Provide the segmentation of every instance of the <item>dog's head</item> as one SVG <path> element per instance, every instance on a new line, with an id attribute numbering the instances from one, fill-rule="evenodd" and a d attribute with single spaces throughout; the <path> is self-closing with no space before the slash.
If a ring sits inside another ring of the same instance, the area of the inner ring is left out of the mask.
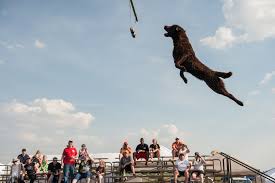
<path id="1" fill-rule="evenodd" d="M 183 28 L 177 25 L 173 25 L 171 26 L 164 26 L 165 31 L 166 31 L 168 32 L 164 34 L 164 36 L 169 37 L 175 38 L 176 37 L 181 33 L 184 33 L 185 31 Z"/>

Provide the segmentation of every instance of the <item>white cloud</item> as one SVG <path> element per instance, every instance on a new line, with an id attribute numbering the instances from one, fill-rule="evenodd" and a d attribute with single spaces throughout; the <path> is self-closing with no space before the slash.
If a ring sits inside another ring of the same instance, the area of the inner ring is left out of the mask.
<path id="1" fill-rule="evenodd" d="M 272 88 L 271 90 L 274 95 L 275 93 L 275 88 Z"/>
<path id="2" fill-rule="evenodd" d="M 247 42 L 259 41 L 264 39 L 269 38 L 275 37 L 275 0 L 223 0 L 223 12 L 225 19 L 225 25 L 218 28 L 215 35 L 211 36 L 201 39 L 201 42 L 205 45 L 219 49 L 231 46 L 236 43 Z"/>
<path id="3" fill-rule="evenodd" d="M 152 138 L 156 138 L 160 144 L 161 144 L 167 147 L 170 147 L 171 144 L 175 138 L 175 137 L 179 137 L 180 139 L 184 139 L 183 137 L 187 135 L 175 125 L 170 123 L 171 124 L 164 124 L 159 127 L 160 128 L 152 129 L 148 129 L 142 128 L 136 133 L 128 133 L 126 139 L 135 139 L 132 137 L 143 137 L 148 142 L 146 143 L 151 143 Z"/>
<path id="4" fill-rule="evenodd" d="M 61 128 L 65 127 L 86 128 L 90 125 L 94 118 L 90 113 L 78 112 L 76 110 L 72 103 L 65 101 L 61 99 L 54 99 L 40 98 L 28 103 L 22 103 L 14 101 L 5 105 L 1 107 L 1 112 L 5 114 L 6 117 L 13 120 L 19 122 L 15 125 L 26 124 L 24 123 L 35 125 L 35 126 L 40 125 L 45 126 L 52 125 L 53 127 L 57 127 Z"/>
<path id="5" fill-rule="evenodd" d="M 45 46 L 45 43 L 39 40 L 35 40 L 35 44 L 34 42 L 35 47 L 40 49 L 45 48 L 46 44 Z"/>
<path id="6" fill-rule="evenodd" d="M 259 95 L 260 93 L 260 91 L 259 90 L 255 90 L 250 92 L 247 94 L 251 96 Z"/>
<path id="7" fill-rule="evenodd" d="M 275 77 L 275 71 L 273 71 L 269 73 L 266 73 L 264 77 L 259 83 L 261 85 L 266 84 L 271 80 L 274 75 Z"/>
<path id="8" fill-rule="evenodd" d="M 19 43 L 10 43 L 10 40 L 9 42 L 0 40 L 0 45 L 8 49 L 20 48 L 24 48 L 24 45 L 23 45 Z"/>

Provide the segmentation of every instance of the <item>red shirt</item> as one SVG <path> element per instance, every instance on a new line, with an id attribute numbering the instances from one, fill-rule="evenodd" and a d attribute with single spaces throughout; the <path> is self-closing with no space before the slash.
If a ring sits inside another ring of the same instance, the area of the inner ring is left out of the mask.
<path id="1" fill-rule="evenodd" d="M 66 164 L 73 164 L 71 165 L 75 164 L 75 159 L 74 159 L 77 155 L 77 151 L 75 147 L 68 147 L 64 149 L 63 154 L 62 154 L 64 158 L 63 159 L 63 163 Z"/>

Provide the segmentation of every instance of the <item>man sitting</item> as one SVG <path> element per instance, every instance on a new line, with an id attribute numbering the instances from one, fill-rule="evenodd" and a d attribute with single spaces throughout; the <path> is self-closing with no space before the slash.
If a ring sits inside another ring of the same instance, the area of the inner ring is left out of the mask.
<path id="1" fill-rule="evenodd" d="M 30 183 L 34 183 L 34 182 L 36 179 L 36 174 L 38 170 L 37 164 L 33 163 L 29 157 L 27 160 L 26 158 L 26 162 L 24 166 L 24 172 L 23 170 L 24 174 L 23 172 L 24 177 L 29 179 Z"/>
<path id="2" fill-rule="evenodd" d="M 182 148 L 183 144 L 184 143 L 180 141 L 178 137 L 177 139 L 176 137 L 175 142 L 173 142 L 172 147 L 172 158 L 174 161 L 175 157 L 178 157 L 179 153 L 179 152 Z"/>
<path id="3" fill-rule="evenodd" d="M 174 179 L 175 183 L 177 183 L 177 178 L 183 176 L 185 177 L 185 183 L 188 183 L 189 175 L 189 170 L 191 165 L 188 160 L 186 160 L 184 156 L 186 155 L 182 153 L 179 154 L 179 159 L 177 160 L 175 164 Z"/>
<path id="4" fill-rule="evenodd" d="M 123 155 L 120 160 L 119 166 L 120 172 L 123 176 L 124 174 L 125 173 L 129 172 L 133 173 L 134 177 L 135 175 L 135 169 L 134 169 L 132 157 L 125 151 L 124 150 Z"/>
<path id="5" fill-rule="evenodd" d="M 160 148 L 159 144 L 158 144 L 156 139 L 154 139 L 153 138 L 152 143 L 150 146 L 150 156 L 151 160 L 154 158 L 158 158 L 158 161 L 160 161 Z"/>
<path id="6" fill-rule="evenodd" d="M 49 176 L 48 183 L 60 183 L 61 181 L 61 163 L 58 162 L 56 157 L 54 157 L 52 162 L 50 164 L 49 162 L 48 169 L 48 173 L 50 177 Z"/>
<path id="7" fill-rule="evenodd" d="M 91 160 L 90 162 L 89 158 L 86 158 L 82 160 L 81 159 L 81 163 L 80 161 L 78 172 L 73 180 L 73 182 L 71 183 L 77 183 L 77 181 L 82 179 L 84 178 L 86 179 L 86 183 L 89 183 L 90 182 L 90 178 L 91 174 L 90 175 Z"/>
<path id="8" fill-rule="evenodd" d="M 144 158 L 146 161 L 145 165 L 147 165 L 147 164 L 149 157 L 149 149 L 148 145 L 144 143 L 144 139 L 142 138 L 140 139 L 140 143 L 141 144 L 137 145 L 136 150 L 137 151 L 133 153 L 134 161 L 135 166 L 136 164 L 136 160 L 141 159 L 139 158 Z"/>

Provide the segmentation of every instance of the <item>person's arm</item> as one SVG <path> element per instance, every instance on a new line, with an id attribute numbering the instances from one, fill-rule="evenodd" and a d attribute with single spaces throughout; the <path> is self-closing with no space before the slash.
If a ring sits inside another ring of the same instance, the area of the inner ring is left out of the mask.
<path id="1" fill-rule="evenodd" d="M 135 151 L 136 149 L 137 154 L 139 151 L 139 145 L 137 145 Z"/>
<path id="2" fill-rule="evenodd" d="M 200 156 L 201 162 L 202 160 L 203 165 L 207 163 L 206 162 L 203 157 Z"/>
<path id="3" fill-rule="evenodd" d="M 61 156 L 61 166 L 63 166 L 64 162 L 63 161 L 65 157 L 65 150 L 63 150 L 63 152 Z"/>
<path id="4" fill-rule="evenodd" d="M 149 148 L 147 144 L 146 145 L 146 150 L 144 150 L 149 152 Z"/>

